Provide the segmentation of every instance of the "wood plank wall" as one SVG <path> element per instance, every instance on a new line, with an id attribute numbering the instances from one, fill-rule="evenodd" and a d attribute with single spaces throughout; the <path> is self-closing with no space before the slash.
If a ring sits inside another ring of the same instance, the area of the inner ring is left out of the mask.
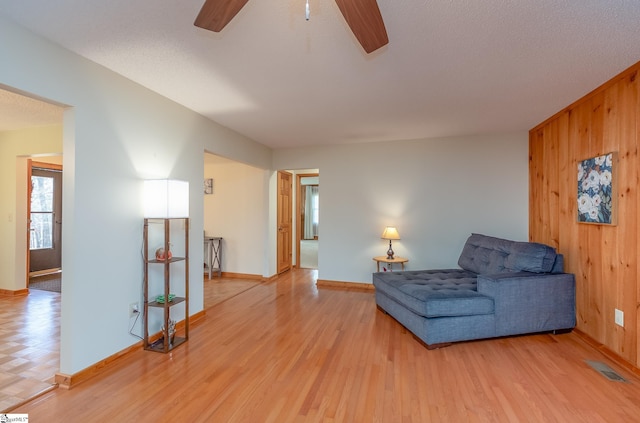
<path id="1" fill-rule="evenodd" d="M 638 334 L 640 326 L 640 273 L 638 257 L 640 250 L 640 213 L 638 140 L 640 133 L 640 98 L 637 78 L 640 68 L 640 62 L 532 129 L 529 135 L 530 166 L 529 219 L 529 237 L 531 241 L 542 242 L 554 246 L 565 255 L 565 271 L 576 274 L 577 290 L 577 328 L 636 367 L 640 367 L 640 340 Z M 617 226 L 577 223 L 577 162 L 604 154 L 617 151 L 617 162 L 614 176 L 617 189 Z M 624 311 L 624 328 L 614 324 L 615 308 Z"/>

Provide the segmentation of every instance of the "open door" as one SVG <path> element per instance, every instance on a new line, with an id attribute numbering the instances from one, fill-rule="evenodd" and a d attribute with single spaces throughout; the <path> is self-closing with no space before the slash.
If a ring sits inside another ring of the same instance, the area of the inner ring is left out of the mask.
<path id="1" fill-rule="evenodd" d="M 284 171 L 278 171 L 277 180 L 277 273 L 279 274 L 291 269 L 292 263 L 292 174 Z"/>
<path id="2" fill-rule="evenodd" d="M 29 228 L 28 235 L 28 269 L 30 274 L 59 270 L 61 266 L 62 236 L 62 167 L 54 164 L 30 162 L 29 168 L 30 180 L 29 186 L 28 207 Z"/>

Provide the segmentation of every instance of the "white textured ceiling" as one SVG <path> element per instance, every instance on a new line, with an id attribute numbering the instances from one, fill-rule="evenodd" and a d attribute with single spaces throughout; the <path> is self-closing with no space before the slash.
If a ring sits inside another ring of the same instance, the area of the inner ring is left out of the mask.
<path id="1" fill-rule="evenodd" d="M 333 0 L 310 0 L 311 21 L 304 20 L 305 0 L 251 0 L 219 35 L 192 26 L 203 0 L 5 0 L 0 3 L 1 14 L 50 39 L 256 141 L 275 148 L 294 146 L 408 139 L 527 130 L 639 60 L 640 60 L 640 1 L 604 0 L 378 0 L 390 40 L 388 45 L 367 56 L 349 30 Z"/>
<path id="2" fill-rule="evenodd" d="M 63 107 L 51 104 L 7 90 L 3 90 L 0 86 L 0 132 L 21 129 L 38 126 L 61 124 L 63 116 Z"/>

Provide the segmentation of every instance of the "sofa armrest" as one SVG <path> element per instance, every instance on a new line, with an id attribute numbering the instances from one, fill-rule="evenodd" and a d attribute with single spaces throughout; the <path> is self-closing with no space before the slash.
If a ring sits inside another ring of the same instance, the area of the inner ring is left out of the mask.
<path id="1" fill-rule="evenodd" d="M 496 329 L 497 336 L 503 336 L 524 333 L 530 333 L 573 328 L 576 322 L 575 313 L 575 279 L 573 274 L 561 273 L 544 273 L 519 272 L 491 275 L 479 275 L 477 281 L 477 289 L 480 293 L 494 298 Z"/>

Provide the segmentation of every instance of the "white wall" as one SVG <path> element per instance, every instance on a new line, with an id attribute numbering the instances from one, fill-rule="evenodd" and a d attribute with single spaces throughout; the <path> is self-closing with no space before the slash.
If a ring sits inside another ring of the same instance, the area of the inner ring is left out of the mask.
<path id="1" fill-rule="evenodd" d="M 270 172 L 265 170 L 210 154 L 205 154 L 204 165 L 204 178 L 213 178 L 214 182 L 213 194 L 204 196 L 204 229 L 207 236 L 219 236 L 223 238 L 222 271 L 227 272 L 263 276 L 264 267 L 266 243 L 265 235 L 267 231 L 268 203 L 266 186 Z"/>
<path id="2" fill-rule="evenodd" d="M 190 181 L 191 238 L 190 285 L 192 314 L 203 309 L 202 272 L 203 193 L 202 188 L 204 173 L 202 159 L 205 150 L 265 169 L 272 163 L 269 149 L 200 116 L 110 71 L 57 46 L 17 26 L 4 18 L 0 18 L 0 84 L 69 106 L 64 115 L 63 130 L 63 212 L 65 219 L 63 230 L 63 284 L 61 330 L 61 373 L 73 374 L 137 342 L 128 332 L 131 322 L 128 316 L 128 304 L 140 299 L 142 275 L 141 247 L 142 241 L 142 207 L 140 202 L 143 179 L 168 177 Z"/>
<path id="3" fill-rule="evenodd" d="M 52 162 L 40 156 L 62 153 L 62 124 L 56 125 L 21 130 L 0 132 L 0 178 L 3 182 L 0 186 L 0 254 L 0 268 L 2 272 L 0 279 L 0 289 L 16 291 L 26 288 L 26 243 L 27 219 L 26 215 L 27 187 L 27 161 L 29 157 L 35 160 Z"/>
<path id="4" fill-rule="evenodd" d="M 319 278 L 328 280 L 369 282 L 375 267 L 371 257 L 385 253 L 387 244 L 379 238 L 385 224 L 397 226 L 403 239 L 393 243 L 397 254 L 411 258 L 408 268 L 454 267 L 465 238 L 473 231 L 524 240 L 528 237 L 527 133 L 485 137 L 472 137 L 280 150 L 272 155 L 269 149 L 208 120 L 136 84 L 32 34 L 0 17 L 0 84 L 69 106 L 65 113 L 63 127 L 64 180 L 63 279 L 61 334 L 61 373 L 73 374 L 137 342 L 129 333 L 128 304 L 140 299 L 141 280 L 142 208 L 140 202 L 143 178 L 168 177 L 190 181 L 191 239 L 191 313 L 203 310 L 201 236 L 204 228 L 203 155 L 206 151 L 262 169 L 319 169 L 322 179 Z M 262 200 L 268 223 L 262 234 L 256 234 L 256 244 L 262 243 L 262 275 L 275 274 L 275 172 L 265 171 L 263 191 L 270 194 Z"/>
<path id="5" fill-rule="evenodd" d="M 385 254 L 389 242 L 379 239 L 385 226 L 396 226 L 402 239 L 393 243 L 396 255 L 409 258 L 407 269 L 442 268 L 457 267 L 457 260 L 466 239 L 473 232 L 525 241 L 528 237 L 528 134 L 524 132 L 491 136 L 476 136 L 381 143 L 274 150 L 273 169 L 318 168 L 322 179 L 320 207 L 319 279 L 354 282 L 371 282 L 371 273 L 376 270 L 372 257 Z"/>

